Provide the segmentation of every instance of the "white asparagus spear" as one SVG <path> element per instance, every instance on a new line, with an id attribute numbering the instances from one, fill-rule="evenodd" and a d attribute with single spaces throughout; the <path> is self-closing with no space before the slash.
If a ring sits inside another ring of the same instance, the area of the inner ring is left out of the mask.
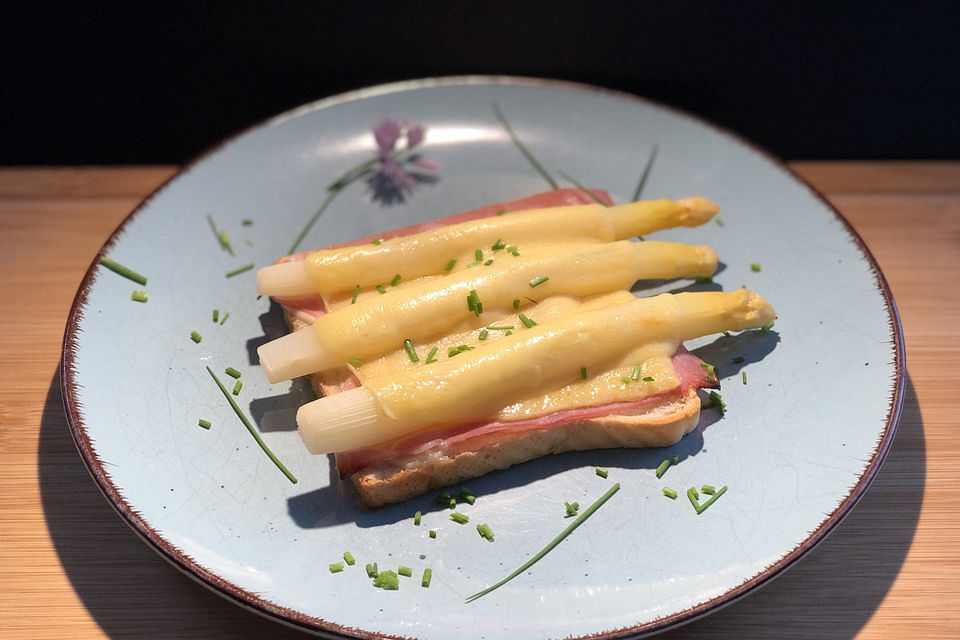
<path id="1" fill-rule="evenodd" d="M 387 282 L 398 273 L 406 280 L 445 273 L 444 268 L 452 258 L 458 260 L 458 270 L 473 260 L 472 255 L 477 248 L 486 251 L 486 258 L 491 257 L 489 249 L 497 240 L 523 248 L 547 240 L 555 242 L 590 241 L 610 242 L 677 226 L 697 226 L 709 220 L 720 207 L 699 196 L 676 201 L 668 200 L 644 201 L 609 207 L 593 204 L 523 211 L 450 225 L 386 241 L 379 245 L 365 245 L 313 252 L 306 259 L 260 268 L 257 278 L 259 294 L 286 297 L 321 294 L 327 296 L 352 291 L 358 284 L 362 290 Z"/>
<path id="2" fill-rule="evenodd" d="M 512 301 L 532 294 L 542 298 L 556 295 L 583 296 L 629 288 L 637 280 L 711 275 L 717 267 L 717 255 L 709 247 L 650 241 L 637 243 L 622 241 L 611 243 L 583 243 L 545 247 L 525 251 L 522 259 L 506 256 L 491 266 L 465 270 L 443 278 L 416 283 L 341 308 L 317 318 L 312 327 L 288 335 L 261 346 L 258 352 L 264 372 L 272 383 L 343 365 L 351 358 L 364 358 L 400 348 L 406 338 L 415 341 L 432 338 L 466 322 L 489 323 L 490 316 L 481 319 L 466 303 L 470 291 L 476 291 L 481 304 L 489 310 L 512 308 Z"/>
<path id="3" fill-rule="evenodd" d="M 508 340 L 485 345 L 452 358 L 390 376 L 363 381 L 365 386 L 304 404 L 296 414 L 300 435 L 311 454 L 346 451 L 378 444 L 421 430 L 482 420 L 518 399 L 559 388 L 579 375 L 570 362 L 598 371 L 624 353 L 644 344 L 670 338 L 684 340 L 727 330 L 736 331 L 760 327 L 776 319 L 774 310 L 761 296 L 743 289 L 727 293 L 702 293 L 664 294 L 582 314 L 519 331 Z"/>

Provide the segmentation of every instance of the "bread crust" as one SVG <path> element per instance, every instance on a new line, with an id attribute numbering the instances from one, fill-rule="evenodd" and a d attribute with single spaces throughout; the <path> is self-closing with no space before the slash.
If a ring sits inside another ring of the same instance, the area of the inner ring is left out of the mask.
<path id="1" fill-rule="evenodd" d="M 635 413 L 627 412 L 572 421 L 548 427 L 501 431 L 479 435 L 441 448 L 369 466 L 351 475 L 349 480 L 362 506 L 372 509 L 407 500 L 432 490 L 451 485 L 546 455 L 570 451 L 609 448 L 637 448 L 671 446 L 694 429 L 698 423 L 701 403 L 695 390 L 666 397 L 658 404 Z M 338 393 L 351 374 L 347 368 L 308 375 L 317 397 Z M 284 308 L 285 320 L 293 332 L 309 325 Z"/>

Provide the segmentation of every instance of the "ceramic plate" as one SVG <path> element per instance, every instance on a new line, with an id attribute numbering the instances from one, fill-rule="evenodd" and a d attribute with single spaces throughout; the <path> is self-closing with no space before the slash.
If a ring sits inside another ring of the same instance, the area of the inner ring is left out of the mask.
<path id="1" fill-rule="evenodd" d="M 224 143 L 188 166 L 138 207 L 105 244 L 104 253 L 150 278 L 143 288 L 93 263 L 82 284 L 69 319 L 62 364 L 64 400 L 78 448 L 96 481 L 125 520 L 156 550 L 205 585 L 244 606 L 300 628 L 338 637 L 487 638 L 624 637 L 659 631 L 713 611 L 764 583 L 812 548 L 851 508 L 874 476 L 892 438 L 900 406 L 903 370 L 902 336 L 890 291 L 867 248 L 837 212 L 781 163 L 732 134 L 687 114 L 629 95 L 574 84 L 507 78 L 454 78 L 387 85 L 323 100 L 271 119 Z M 659 149 L 642 193 L 647 199 L 702 194 L 722 204 L 721 224 L 658 233 L 656 238 L 714 246 L 723 264 L 714 284 L 662 283 L 639 292 L 748 286 L 768 298 L 780 314 L 773 330 L 696 341 L 697 354 L 719 366 L 727 414 L 704 410 L 699 428 L 669 449 L 583 452 L 547 457 L 470 481 L 477 503 L 461 507 L 472 523 L 460 527 L 427 496 L 373 512 L 360 511 L 324 456 L 308 456 L 295 431 L 294 412 L 310 395 L 301 383 L 269 385 L 255 361 L 255 347 L 280 330 L 278 312 L 255 294 L 255 270 L 227 278 L 225 273 L 248 262 L 263 267 L 283 254 L 326 197 L 325 186 L 349 168 L 375 157 L 371 126 L 386 116 L 426 126 L 421 154 L 439 167 L 402 199 L 360 179 L 336 194 L 301 246 L 318 247 L 549 189 L 493 116 L 494 101 L 547 172 L 608 190 L 616 202 L 628 201 L 654 145 Z M 615 481 L 622 489 L 548 556 L 516 579 L 470 605 L 463 598 L 509 574 L 565 527 L 563 500 L 589 505 Z M 210 379 L 205 364 L 218 372 L 231 365 L 243 374 L 238 403 L 298 481 L 293 485 L 266 457 Z M 382 569 L 406 564 L 415 572 L 396 592 L 374 589 L 363 568 L 372 561 Z M 683 493 L 704 484 L 729 486 L 727 494 L 698 516 Z M 235 257 L 220 248 L 205 216 L 230 234 Z M 358 563 L 335 575 L 327 570 L 348 550 Z M 653 471 L 664 457 L 682 458 L 660 481 Z M 486 522 L 497 535 L 493 544 L 478 537 L 473 523 Z M 129 299 L 139 288 L 150 292 L 146 305 Z M 425 567 L 434 573 L 429 589 L 418 586 Z M 212 309 L 231 314 L 224 324 L 212 322 Z M 665 485 L 681 492 L 675 502 L 660 494 Z M 606 480 L 594 474 L 595 465 L 610 470 Z M 425 512 L 420 527 L 411 520 L 416 510 Z M 213 423 L 209 431 L 196 426 L 200 417 Z"/>

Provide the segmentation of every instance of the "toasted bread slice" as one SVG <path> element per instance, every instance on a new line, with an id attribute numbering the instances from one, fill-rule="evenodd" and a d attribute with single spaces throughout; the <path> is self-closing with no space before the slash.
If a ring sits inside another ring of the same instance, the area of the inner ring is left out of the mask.
<path id="1" fill-rule="evenodd" d="M 429 491 L 454 484 L 549 454 L 569 451 L 608 448 L 636 448 L 670 446 L 694 429 L 698 423 L 701 403 L 695 390 L 667 397 L 659 403 L 636 413 L 621 413 L 576 420 L 549 427 L 487 433 L 445 447 L 369 466 L 351 475 L 349 479 L 361 504 L 370 509 L 404 501 Z M 351 375 L 347 367 L 313 374 L 308 377 L 318 397 L 338 393 Z M 299 330 L 310 325 L 285 310 L 285 318 L 291 330 Z"/>

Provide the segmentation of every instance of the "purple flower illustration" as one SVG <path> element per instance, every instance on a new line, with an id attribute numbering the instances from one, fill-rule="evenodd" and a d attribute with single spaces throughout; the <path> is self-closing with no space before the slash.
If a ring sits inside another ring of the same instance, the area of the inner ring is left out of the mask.
<path id="1" fill-rule="evenodd" d="M 424 142 L 426 129 L 422 125 L 409 123 L 390 118 L 383 118 L 372 129 L 377 148 L 376 153 L 377 157 L 373 170 L 367 181 L 375 199 L 386 204 L 404 200 L 419 184 L 436 182 L 437 178 L 433 173 L 439 168 L 433 160 L 421 156 L 416 148 Z"/>

